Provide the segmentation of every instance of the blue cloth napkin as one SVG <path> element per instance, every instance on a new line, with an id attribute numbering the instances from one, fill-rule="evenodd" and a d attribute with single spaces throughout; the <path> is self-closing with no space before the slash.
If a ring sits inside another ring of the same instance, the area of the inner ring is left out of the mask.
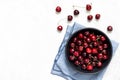
<path id="1" fill-rule="evenodd" d="M 66 33 L 62 42 L 59 48 L 58 54 L 56 55 L 53 66 L 51 72 L 52 74 L 60 76 L 68 80 L 102 80 L 102 78 L 106 70 L 106 69 L 103 70 L 98 73 L 90 74 L 85 73 L 81 73 L 75 69 L 70 66 L 71 65 L 67 63 L 65 56 L 65 46 L 68 39 L 70 35 L 72 35 L 74 32 L 83 28 L 85 28 L 85 27 L 77 23 L 73 23 L 75 24 L 72 26 L 67 26 Z M 116 42 L 112 40 L 111 40 L 113 48 L 113 52 L 114 54 L 119 44 Z"/>

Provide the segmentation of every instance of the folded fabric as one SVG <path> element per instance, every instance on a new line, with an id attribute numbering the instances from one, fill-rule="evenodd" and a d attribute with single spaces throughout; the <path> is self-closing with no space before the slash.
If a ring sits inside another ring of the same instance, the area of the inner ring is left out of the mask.
<path id="1" fill-rule="evenodd" d="M 74 69 L 70 66 L 71 65 L 67 63 L 65 55 L 65 46 L 68 39 L 72 34 L 78 30 L 83 29 L 81 28 L 85 28 L 85 27 L 77 23 L 73 23 L 75 24 L 71 27 L 72 26 L 67 26 L 66 33 L 62 42 L 59 48 L 58 54 L 56 55 L 53 66 L 51 72 L 52 74 L 60 76 L 68 80 L 102 80 L 102 78 L 106 70 L 106 68 L 103 70 L 97 73 L 91 74 L 81 73 L 75 69 Z M 119 44 L 116 42 L 112 40 L 111 40 L 113 48 L 113 54 L 114 54 Z"/>

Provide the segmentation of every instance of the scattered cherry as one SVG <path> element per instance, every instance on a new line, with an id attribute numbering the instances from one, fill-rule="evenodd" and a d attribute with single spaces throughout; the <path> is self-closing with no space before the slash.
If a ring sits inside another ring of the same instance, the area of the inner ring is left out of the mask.
<path id="1" fill-rule="evenodd" d="M 87 17 L 88 21 L 90 21 L 94 18 L 93 17 L 92 15 L 88 15 Z"/>
<path id="2" fill-rule="evenodd" d="M 77 10 L 74 10 L 74 15 L 79 15 L 79 10 L 75 9 Z"/>
<path id="3" fill-rule="evenodd" d="M 67 19 L 68 21 L 72 21 L 73 17 L 72 15 L 68 15 Z"/>
<path id="4" fill-rule="evenodd" d="M 100 14 L 96 14 L 95 17 L 95 19 L 98 19 L 96 20 L 100 19 Z"/>
<path id="5" fill-rule="evenodd" d="M 89 11 L 92 9 L 92 6 L 89 4 L 86 5 L 86 10 Z"/>
<path id="6" fill-rule="evenodd" d="M 56 12 L 61 12 L 61 7 L 59 6 L 56 7 Z"/>
<path id="7" fill-rule="evenodd" d="M 57 28 L 58 31 L 62 31 L 63 29 L 63 28 L 60 24 Z"/>
<path id="8" fill-rule="evenodd" d="M 112 26 L 108 26 L 107 29 L 108 31 L 112 31 L 113 29 L 113 27 Z"/>

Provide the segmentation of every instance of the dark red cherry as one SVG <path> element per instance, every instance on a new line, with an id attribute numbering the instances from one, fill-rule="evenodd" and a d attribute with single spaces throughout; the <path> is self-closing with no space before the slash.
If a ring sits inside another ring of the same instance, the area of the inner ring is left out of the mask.
<path id="1" fill-rule="evenodd" d="M 86 51 L 85 53 L 84 51 L 82 54 L 83 57 L 86 57 L 87 55 Z"/>
<path id="2" fill-rule="evenodd" d="M 88 31 L 87 30 L 84 34 L 85 36 L 89 36 L 90 32 Z"/>
<path id="3" fill-rule="evenodd" d="M 107 55 L 103 55 L 103 59 L 105 60 L 109 58 L 108 57 Z"/>
<path id="4" fill-rule="evenodd" d="M 77 38 L 75 38 L 77 37 L 73 38 L 73 42 L 77 42 Z"/>
<path id="5" fill-rule="evenodd" d="M 107 39 L 103 36 L 100 37 L 101 41 L 105 41 Z"/>
<path id="6" fill-rule="evenodd" d="M 86 65 L 84 63 L 81 68 L 85 70 L 86 69 Z"/>
<path id="7" fill-rule="evenodd" d="M 73 48 L 69 48 L 71 49 L 69 50 L 71 54 L 75 51 Z"/>
<path id="8" fill-rule="evenodd" d="M 96 41 L 96 36 L 94 34 L 92 37 L 91 35 L 91 40 L 94 41 Z"/>
<path id="9" fill-rule="evenodd" d="M 101 67 L 102 66 L 102 62 L 99 61 L 97 64 L 98 67 Z"/>
<path id="10" fill-rule="evenodd" d="M 107 53 L 107 51 L 106 50 L 102 50 L 102 52 L 105 56 Z"/>
<path id="11" fill-rule="evenodd" d="M 98 19 L 96 20 L 100 19 L 100 14 L 96 14 L 95 17 L 95 19 Z"/>
<path id="12" fill-rule="evenodd" d="M 81 64 L 80 63 L 77 59 L 74 64 L 77 65 Z"/>
<path id="13" fill-rule="evenodd" d="M 79 61 L 83 61 L 83 57 L 81 56 L 79 56 L 78 59 Z"/>
<path id="14" fill-rule="evenodd" d="M 84 48 L 87 48 L 88 47 L 88 43 L 86 42 L 83 43 Z"/>
<path id="15" fill-rule="evenodd" d="M 93 67 L 95 67 L 96 66 L 96 62 L 92 62 Z"/>
<path id="16" fill-rule="evenodd" d="M 90 4 L 86 4 L 86 10 L 89 11 L 93 8 L 92 7 Z"/>
<path id="17" fill-rule="evenodd" d="M 72 21 L 73 17 L 72 15 L 68 15 L 67 18 L 68 21 Z"/>
<path id="18" fill-rule="evenodd" d="M 71 42 L 73 43 L 70 43 L 70 45 L 73 49 L 75 47 L 75 43 Z"/>
<path id="19" fill-rule="evenodd" d="M 98 50 L 102 51 L 103 50 L 103 46 L 99 45 L 98 48 Z"/>
<path id="20" fill-rule="evenodd" d="M 92 39 L 88 38 L 85 40 L 89 43 L 92 41 L 90 40 Z"/>
<path id="21" fill-rule="evenodd" d="M 79 15 L 79 10 L 75 9 L 77 10 L 74 10 L 74 15 Z"/>
<path id="22" fill-rule="evenodd" d="M 108 48 L 108 45 L 107 44 L 103 44 L 103 48 L 106 48 L 104 49 Z"/>
<path id="23" fill-rule="evenodd" d="M 61 7 L 59 6 L 56 7 L 56 12 L 61 12 Z"/>
<path id="24" fill-rule="evenodd" d="M 62 31 L 63 29 L 63 28 L 60 24 L 57 28 L 58 31 Z"/>
<path id="25" fill-rule="evenodd" d="M 112 26 L 108 26 L 107 29 L 108 31 L 112 31 L 113 29 L 113 27 Z"/>
<path id="26" fill-rule="evenodd" d="M 84 59 L 84 63 L 88 64 L 90 60 L 88 59 Z"/>
<path id="27" fill-rule="evenodd" d="M 90 21 L 94 18 L 93 17 L 92 15 L 88 15 L 87 17 L 88 21 Z"/>
<path id="28" fill-rule="evenodd" d="M 80 41 L 79 39 L 77 42 L 77 45 L 81 45 L 82 43 L 81 39 Z"/>
<path id="29" fill-rule="evenodd" d="M 77 36 L 81 39 L 83 39 L 83 37 L 84 37 L 82 33 L 81 33 Z"/>
<path id="30" fill-rule="evenodd" d="M 97 57 L 99 58 L 97 59 L 102 59 L 103 58 L 103 54 L 99 53 Z"/>
<path id="31" fill-rule="evenodd" d="M 98 42 L 93 42 L 93 44 L 95 47 L 98 46 Z"/>

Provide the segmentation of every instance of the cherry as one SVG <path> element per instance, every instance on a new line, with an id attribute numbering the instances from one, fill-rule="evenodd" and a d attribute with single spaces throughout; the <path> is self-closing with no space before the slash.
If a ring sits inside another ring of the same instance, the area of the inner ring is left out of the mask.
<path id="1" fill-rule="evenodd" d="M 89 36 L 90 32 L 88 31 L 87 30 L 84 34 L 85 36 Z"/>
<path id="2" fill-rule="evenodd" d="M 73 17 L 72 15 L 68 15 L 67 19 L 68 21 L 72 21 Z"/>
<path id="3" fill-rule="evenodd" d="M 81 45 L 82 43 L 81 39 L 80 41 L 79 39 L 77 42 L 77 45 Z"/>
<path id="4" fill-rule="evenodd" d="M 78 59 L 79 61 L 83 61 L 83 57 L 81 56 L 79 56 Z"/>
<path id="5" fill-rule="evenodd" d="M 90 64 L 88 65 L 87 66 L 87 70 L 92 71 L 93 70 L 93 66 Z"/>
<path id="6" fill-rule="evenodd" d="M 84 62 L 84 63 L 88 64 L 90 60 L 89 59 L 85 59 Z"/>
<path id="7" fill-rule="evenodd" d="M 90 22 L 93 18 L 93 16 L 92 15 L 88 15 L 87 18 Z"/>
<path id="8" fill-rule="evenodd" d="M 108 51 L 104 50 L 101 52 L 106 55 L 108 53 L 106 52 Z"/>
<path id="9" fill-rule="evenodd" d="M 79 15 L 79 10 L 75 9 L 77 10 L 74 10 L 74 15 Z"/>
<path id="10" fill-rule="evenodd" d="M 95 47 L 98 46 L 98 42 L 93 42 L 93 44 Z"/>
<path id="11" fill-rule="evenodd" d="M 108 57 L 107 55 L 103 55 L 103 59 L 105 60 L 109 58 Z"/>
<path id="12" fill-rule="evenodd" d="M 101 67 L 102 66 L 102 62 L 99 61 L 97 64 L 98 67 Z"/>
<path id="13" fill-rule="evenodd" d="M 102 51 L 103 50 L 103 46 L 99 45 L 98 48 L 98 49 Z"/>
<path id="14" fill-rule="evenodd" d="M 75 43 L 71 43 L 70 45 L 73 49 L 75 47 Z"/>
<path id="15" fill-rule="evenodd" d="M 84 37 L 82 33 L 79 33 L 78 37 L 81 39 Z"/>
<path id="16" fill-rule="evenodd" d="M 89 53 L 93 52 L 92 51 L 91 48 L 86 48 L 86 52 Z"/>
<path id="17" fill-rule="evenodd" d="M 101 41 L 105 41 L 107 39 L 103 36 L 100 37 Z"/>
<path id="18" fill-rule="evenodd" d="M 86 57 L 87 55 L 86 51 L 85 53 L 84 51 L 82 54 L 83 57 Z"/>
<path id="19" fill-rule="evenodd" d="M 58 31 L 62 31 L 63 29 L 63 28 L 60 24 L 57 28 Z"/>
<path id="20" fill-rule="evenodd" d="M 108 48 L 108 45 L 107 44 L 103 44 L 103 48 L 106 48 L 104 49 Z"/>
<path id="21" fill-rule="evenodd" d="M 94 56 L 93 59 L 93 61 L 97 61 L 98 60 L 97 56 Z"/>
<path id="22" fill-rule="evenodd" d="M 83 51 L 83 46 L 79 46 L 79 51 Z"/>
<path id="23" fill-rule="evenodd" d="M 69 58 L 72 62 L 75 58 L 75 56 L 70 56 Z"/>
<path id="24" fill-rule="evenodd" d="M 73 53 L 75 50 L 72 48 L 70 48 L 69 52 L 70 50 L 70 53 Z"/>
<path id="25" fill-rule="evenodd" d="M 96 48 L 93 48 L 92 51 L 93 54 L 97 54 L 98 52 Z"/>
<path id="26" fill-rule="evenodd" d="M 95 67 L 96 66 L 96 62 L 92 62 L 93 67 Z"/>
<path id="27" fill-rule="evenodd" d="M 113 29 L 113 27 L 112 26 L 108 26 L 107 29 L 108 31 L 112 31 Z"/>
<path id="28" fill-rule="evenodd" d="M 92 39 L 88 38 L 85 40 L 89 43 L 92 41 L 90 40 Z"/>
<path id="29" fill-rule="evenodd" d="M 85 70 L 86 69 L 86 65 L 84 63 L 81 68 Z"/>
<path id="30" fill-rule="evenodd" d="M 102 55 L 101 53 L 97 55 L 98 59 L 102 59 L 103 57 L 103 53 Z"/>
<path id="31" fill-rule="evenodd" d="M 59 6 L 56 7 L 56 12 L 61 12 L 61 7 Z"/>
<path id="32" fill-rule="evenodd" d="M 73 38 L 73 42 L 77 42 L 77 38 L 75 38 L 77 37 Z"/>
<path id="33" fill-rule="evenodd" d="M 77 59 L 75 62 L 75 65 L 79 65 L 80 63 Z"/>
<path id="34" fill-rule="evenodd" d="M 88 46 L 87 42 L 84 42 L 83 44 L 84 48 L 87 48 Z"/>
<path id="35" fill-rule="evenodd" d="M 94 41 L 96 41 L 96 36 L 94 34 L 92 37 L 91 35 L 91 40 Z"/>
<path id="36" fill-rule="evenodd" d="M 95 19 L 98 19 L 96 20 L 100 19 L 100 14 L 96 14 L 95 17 Z"/>
<path id="37" fill-rule="evenodd" d="M 86 10 L 89 11 L 93 8 L 92 7 L 90 4 L 86 4 Z"/>
<path id="38" fill-rule="evenodd" d="M 72 54 L 77 57 L 79 56 L 79 52 L 77 51 L 76 51 Z"/>
<path id="39" fill-rule="evenodd" d="M 92 54 L 88 54 L 88 58 L 91 59 L 93 57 Z"/>

